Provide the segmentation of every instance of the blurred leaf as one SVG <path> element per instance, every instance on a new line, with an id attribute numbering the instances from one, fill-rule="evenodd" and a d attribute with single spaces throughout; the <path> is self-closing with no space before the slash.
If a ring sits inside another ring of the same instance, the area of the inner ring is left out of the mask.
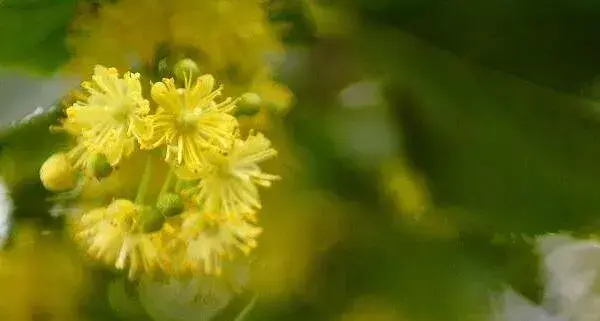
<path id="1" fill-rule="evenodd" d="M 404 237 L 381 225 L 368 223 L 368 217 L 361 221 L 355 220 L 357 236 L 353 242 L 342 245 L 323 262 L 315 273 L 315 285 L 321 296 L 315 302 L 325 302 L 328 310 L 344 309 L 350 299 L 366 295 L 376 296 L 392 303 L 395 308 L 415 320 L 464 320 L 467 314 L 474 320 L 485 320 L 491 293 L 500 288 L 502 281 L 496 267 L 500 257 L 497 252 L 479 239 L 465 238 L 458 242 L 434 242 Z"/>
<path id="2" fill-rule="evenodd" d="M 398 119 L 402 121 L 407 148 L 414 164 L 426 174 L 435 202 L 442 206 L 465 207 L 471 215 L 460 218 L 463 225 L 481 230 L 522 233 L 544 233 L 573 229 L 586 224 L 600 211 L 600 199 L 596 191 L 600 174 L 600 146 L 597 139 L 600 134 L 597 106 L 592 102 L 561 94 L 512 77 L 476 68 L 402 33 L 379 33 L 372 30 L 363 48 L 369 48 L 368 60 L 381 62 L 376 68 L 394 79 L 390 94 Z M 393 42 L 386 41 L 390 36 L 398 40 Z M 412 96 L 409 102 L 403 96 Z"/>
<path id="3" fill-rule="evenodd" d="M 46 228 L 54 229 L 61 225 L 61 221 L 53 219 L 48 213 L 50 204 L 44 200 L 50 195 L 42 185 L 39 179 L 39 168 L 46 158 L 66 143 L 66 136 L 50 133 L 49 126 L 55 124 L 61 112 L 60 108 L 50 107 L 44 113 L 6 126 L 0 130 L 0 176 L 7 185 L 14 203 L 13 217 L 18 220 L 28 218 L 43 222 Z"/>
<path id="4" fill-rule="evenodd" d="M 306 8 L 303 0 L 268 0 L 269 18 L 271 22 L 277 25 L 283 30 L 283 41 L 288 44 L 309 43 L 314 40 L 315 27 L 309 22 L 305 13 Z"/>
<path id="5" fill-rule="evenodd" d="M 600 71 L 600 65 L 597 58 L 600 53 L 600 47 L 595 30 L 600 12 L 600 2 L 587 0 L 561 0 L 550 3 L 543 0 L 388 0 L 354 0 L 368 23 L 373 25 L 400 28 L 440 48 L 450 51 L 464 59 L 481 64 L 489 68 L 513 74 L 543 86 L 578 94 L 582 85 L 592 80 Z"/>
<path id="6" fill-rule="evenodd" d="M 539 274 L 543 271 L 542 265 L 543 259 L 539 254 L 533 240 L 529 240 L 521 236 L 509 238 L 497 245 L 504 254 L 505 261 L 502 265 L 502 269 L 506 283 L 512 287 L 515 291 L 532 302 L 537 304 L 541 304 L 544 297 L 544 276 Z"/>
<path id="7" fill-rule="evenodd" d="M 3 44 L 0 50 L 0 65 L 19 68 L 37 72 L 52 72 L 66 61 L 69 55 L 65 42 L 69 26 L 74 17 L 77 0 L 5 0 L 0 3 L 0 40 Z"/>
<path id="8" fill-rule="evenodd" d="M 177 278 L 173 277 L 163 280 L 156 280 L 149 277 L 142 278 L 138 288 L 138 296 L 142 306 L 146 312 L 153 320 L 160 321 L 184 321 L 191 320 L 206 321 L 211 320 L 221 312 L 230 302 L 233 298 L 235 294 L 231 288 L 227 286 L 226 282 L 222 279 L 218 277 L 206 275 L 185 278 Z"/>
<path id="9" fill-rule="evenodd" d="M 138 301 L 134 299 L 131 292 L 135 295 L 135 291 L 127 291 L 128 281 L 124 278 L 119 278 L 114 280 L 109 284 L 107 293 L 109 302 L 111 307 L 115 313 L 125 320 L 143 318 L 148 319 L 143 308 Z"/>
<path id="10" fill-rule="evenodd" d="M 51 133 L 49 129 L 50 125 L 57 125 L 58 117 L 63 113 L 59 107 L 51 106 L 43 113 L 21 121 L 12 123 L 0 129 L 0 174 L 5 180 L 8 185 L 12 187 L 20 183 L 27 181 L 39 181 L 38 171 L 42 163 L 55 151 L 66 144 L 67 138 L 62 134 Z"/>

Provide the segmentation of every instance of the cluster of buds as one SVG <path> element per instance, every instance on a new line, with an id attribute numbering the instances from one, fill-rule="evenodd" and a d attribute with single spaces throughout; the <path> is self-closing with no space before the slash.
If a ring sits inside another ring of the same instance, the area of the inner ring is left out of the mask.
<path id="1" fill-rule="evenodd" d="M 40 168 L 40 178 L 47 190 L 57 193 L 55 199 L 63 208 L 78 209 L 68 214 L 68 222 L 74 238 L 90 256 L 127 271 L 130 279 L 142 273 L 148 274 L 158 270 L 170 275 L 220 274 L 225 260 L 233 259 L 238 252 L 248 255 L 257 243 L 256 239 L 262 231 L 257 225 L 257 213 L 261 207 L 259 187 L 267 187 L 280 177 L 265 173 L 259 168 L 260 163 L 277 155 L 270 142 L 263 134 L 252 131 L 242 135 L 235 114 L 240 106 L 250 106 L 260 101 L 260 97 L 249 93 L 238 99 L 220 98 L 224 87 L 217 85 L 211 74 L 200 75 L 194 61 L 186 59 L 175 65 L 174 77 L 150 84 L 149 90 L 142 85 L 140 74 L 128 72 L 121 76 L 116 69 L 96 66 L 91 81 L 81 83 L 87 96 L 68 107 L 60 124 L 52 128 L 67 133 L 72 139 L 72 145 L 50 156 Z M 151 99 L 145 99 L 145 92 L 150 92 Z"/>

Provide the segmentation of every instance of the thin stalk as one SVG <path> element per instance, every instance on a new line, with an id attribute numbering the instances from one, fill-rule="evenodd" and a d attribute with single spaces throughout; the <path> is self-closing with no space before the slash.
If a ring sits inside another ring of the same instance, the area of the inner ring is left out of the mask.
<path id="1" fill-rule="evenodd" d="M 148 188 L 152 174 L 153 169 L 152 158 L 148 157 L 146 161 L 146 163 L 144 171 L 139 188 L 138 189 L 137 194 L 135 199 L 135 203 L 139 204 L 143 204 Z"/>
<path id="2" fill-rule="evenodd" d="M 258 294 L 255 294 L 250 302 L 245 307 L 237 316 L 234 320 L 235 321 L 243 321 L 254 307 L 258 298 Z"/>
<path id="3" fill-rule="evenodd" d="M 174 192 L 179 192 L 181 189 L 183 184 L 183 180 L 179 178 L 177 178 L 176 181 L 174 190 L 176 191 Z"/>
<path id="4" fill-rule="evenodd" d="M 166 193 L 170 188 L 171 187 L 174 176 L 174 172 L 172 168 L 170 168 L 168 172 L 164 182 L 161 188 L 159 195 L 159 197 Z"/>

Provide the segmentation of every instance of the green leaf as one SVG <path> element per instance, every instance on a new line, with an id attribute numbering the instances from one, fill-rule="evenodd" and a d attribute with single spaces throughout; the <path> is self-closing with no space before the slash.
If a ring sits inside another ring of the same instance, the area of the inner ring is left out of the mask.
<path id="1" fill-rule="evenodd" d="M 50 125 L 56 125 L 59 117 L 63 112 L 57 107 L 52 107 L 47 109 L 45 113 L 31 117 L 33 118 L 13 123 L 0 129 L 0 175 L 5 180 L 8 185 L 12 187 L 25 182 L 34 182 L 39 183 L 39 169 L 42 163 L 54 152 L 62 147 L 66 146 L 67 138 L 65 135 L 51 133 L 49 129 Z"/>
<path id="2" fill-rule="evenodd" d="M 377 68 L 393 78 L 390 94 L 398 120 L 402 122 L 407 149 L 414 163 L 427 176 L 432 193 L 437 204 L 446 207 L 461 207 L 473 214 L 458 218 L 463 226 L 470 226 L 482 230 L 511 233 L 543 233 L 575 229 L 593 220 L 600 211 L 600 199 L 597 190 L 600 174 L 600 145 L 598 141 L 600 130 L 597 105 L 593 102 L 566 95 L 505 75 L 478 68 L 402 33 L 378 33 L 370 29 L 369 40 L 361 47 L 369 49 L 369 60 L 380 63 Z M 412 97 L 410 103 L 405 103 L 407 95 Z M 382 41 L 392 36 L 396 41 Z"/>
<path id="3" fill-rule="evenodd" d="M 0 66 L 11 67 L 46 73 L 52 72 L 66 61 L 69 56 L 65 41 L 67 36 L 69 26 L 75 14 L 76 0 L 30 0 L 26 1 L 12 0 L 6 0 L 0 3 L 0 42 L 4 45 L 0 46 Z"/>
<path id="4" fill-rule="evenodd" d="M 142 306 L 134 295 L 136 291 L 128 291 L 128 287 L 133 287 L 126 278 L 116 278 L 108 285 L 107 294 L 109 303 L 114 312 L 123 320 L 127 320 L 144 318 L 145 320 L 149 320 Z"/>
<path id="5" fill-rule="evenodd" d="M 542 273 L 543 269 L 541 265 L 543 260 L 538 251 L 534 240 L 520 235 L 510 235 L 500 241 L 492 242 L 497 250 L 502 253 L 502 261 L 499 265 L 505 281 L 517 292 L 524 297 L 537 304 L 541 304 L 544 296 L 544 281 Z"/>
<path id="6" fill-rule="evenodd" d="M 550 4 L 542 0 L 350 0 L 358 5 L 365 21 L 372 25 L 399 28 L 416 36 L 439 48 L 450 51 L 463 59 L 483 65 L 491 69 L 498 70 L 518 76 L 540 85 L 575 94 L 579 94 L 581 86 L 592 80 L 600 71 L 597 58 L 600 53 L 596 33 L 592 32 L 597 24 L 600 7 L 600 2 L 589 0 L 557 1 Z"/>

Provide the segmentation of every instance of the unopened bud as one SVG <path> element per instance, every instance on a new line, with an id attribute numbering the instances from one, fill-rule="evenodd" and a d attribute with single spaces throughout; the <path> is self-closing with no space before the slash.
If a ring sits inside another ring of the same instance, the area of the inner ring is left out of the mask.
<path id="1" fill-rule="evenodd" d="M 43 185 L 47 190 L 55 192 L 60 192 L 69 190 L 76 186 L 77 179 L 77 175 L 69 160 L 68 156 L 64 153 L 56 153 L 47 159 L 40 168 L 40 178 Z"/>
<path id="2" fill-rule="evenodd" d="M 261 107 L 262 101 L 261 97 L 257 94 L 252 92 L 247 92 L 242 95 L 238 104 L 238 108 L 236 110 L 236 116 L 253 116 L 259 112 Z"/>
<path id="3" fill-rule="evenodd" d="M 165 217 L 156 209 L 152 207 L 147 206 L 142 208 L 140 215 L 140 228 L 141 232 L 146 233 L 153 233 L 159 231 L 162 227 L 165 221 Z"/>
<path id="4" fill-rule="evenodd" d="M 104 178 L 108 176 L 113 172 L 113 168 L 108 161 L 107 157 L 104 154 L 98 153 L 93 155 L 91 159 L 88 164 L 89 164 L 89 169 L 92 174 L 98 179 Z"/>
<path id="5" fill-rule="evenodd" d="M 192 59 L 186 58 L 177 62 L 174 67 L 174 73 L 177 78 L 181 80 L 190 79 L 199 74 L 199 68 L 197 64 Z"/>
<path id="6" fill-rule="evenodd" d="M 158 211 L 165 217 L 172 217 L 178 215 L 182 213 L 184 209 L 184 205 L 183 200 L 181 196 L 175 193 L 165 193 L 159 197 L 156 206 Z"/>
<path id="7" fill-rule="evenodd" d="M 240 97 L 243 101 L 244 103 L 252 105 L 260 105 L 262 101 L 261 97 L 257 94 L 253 92 L 246 92 Z"/>

